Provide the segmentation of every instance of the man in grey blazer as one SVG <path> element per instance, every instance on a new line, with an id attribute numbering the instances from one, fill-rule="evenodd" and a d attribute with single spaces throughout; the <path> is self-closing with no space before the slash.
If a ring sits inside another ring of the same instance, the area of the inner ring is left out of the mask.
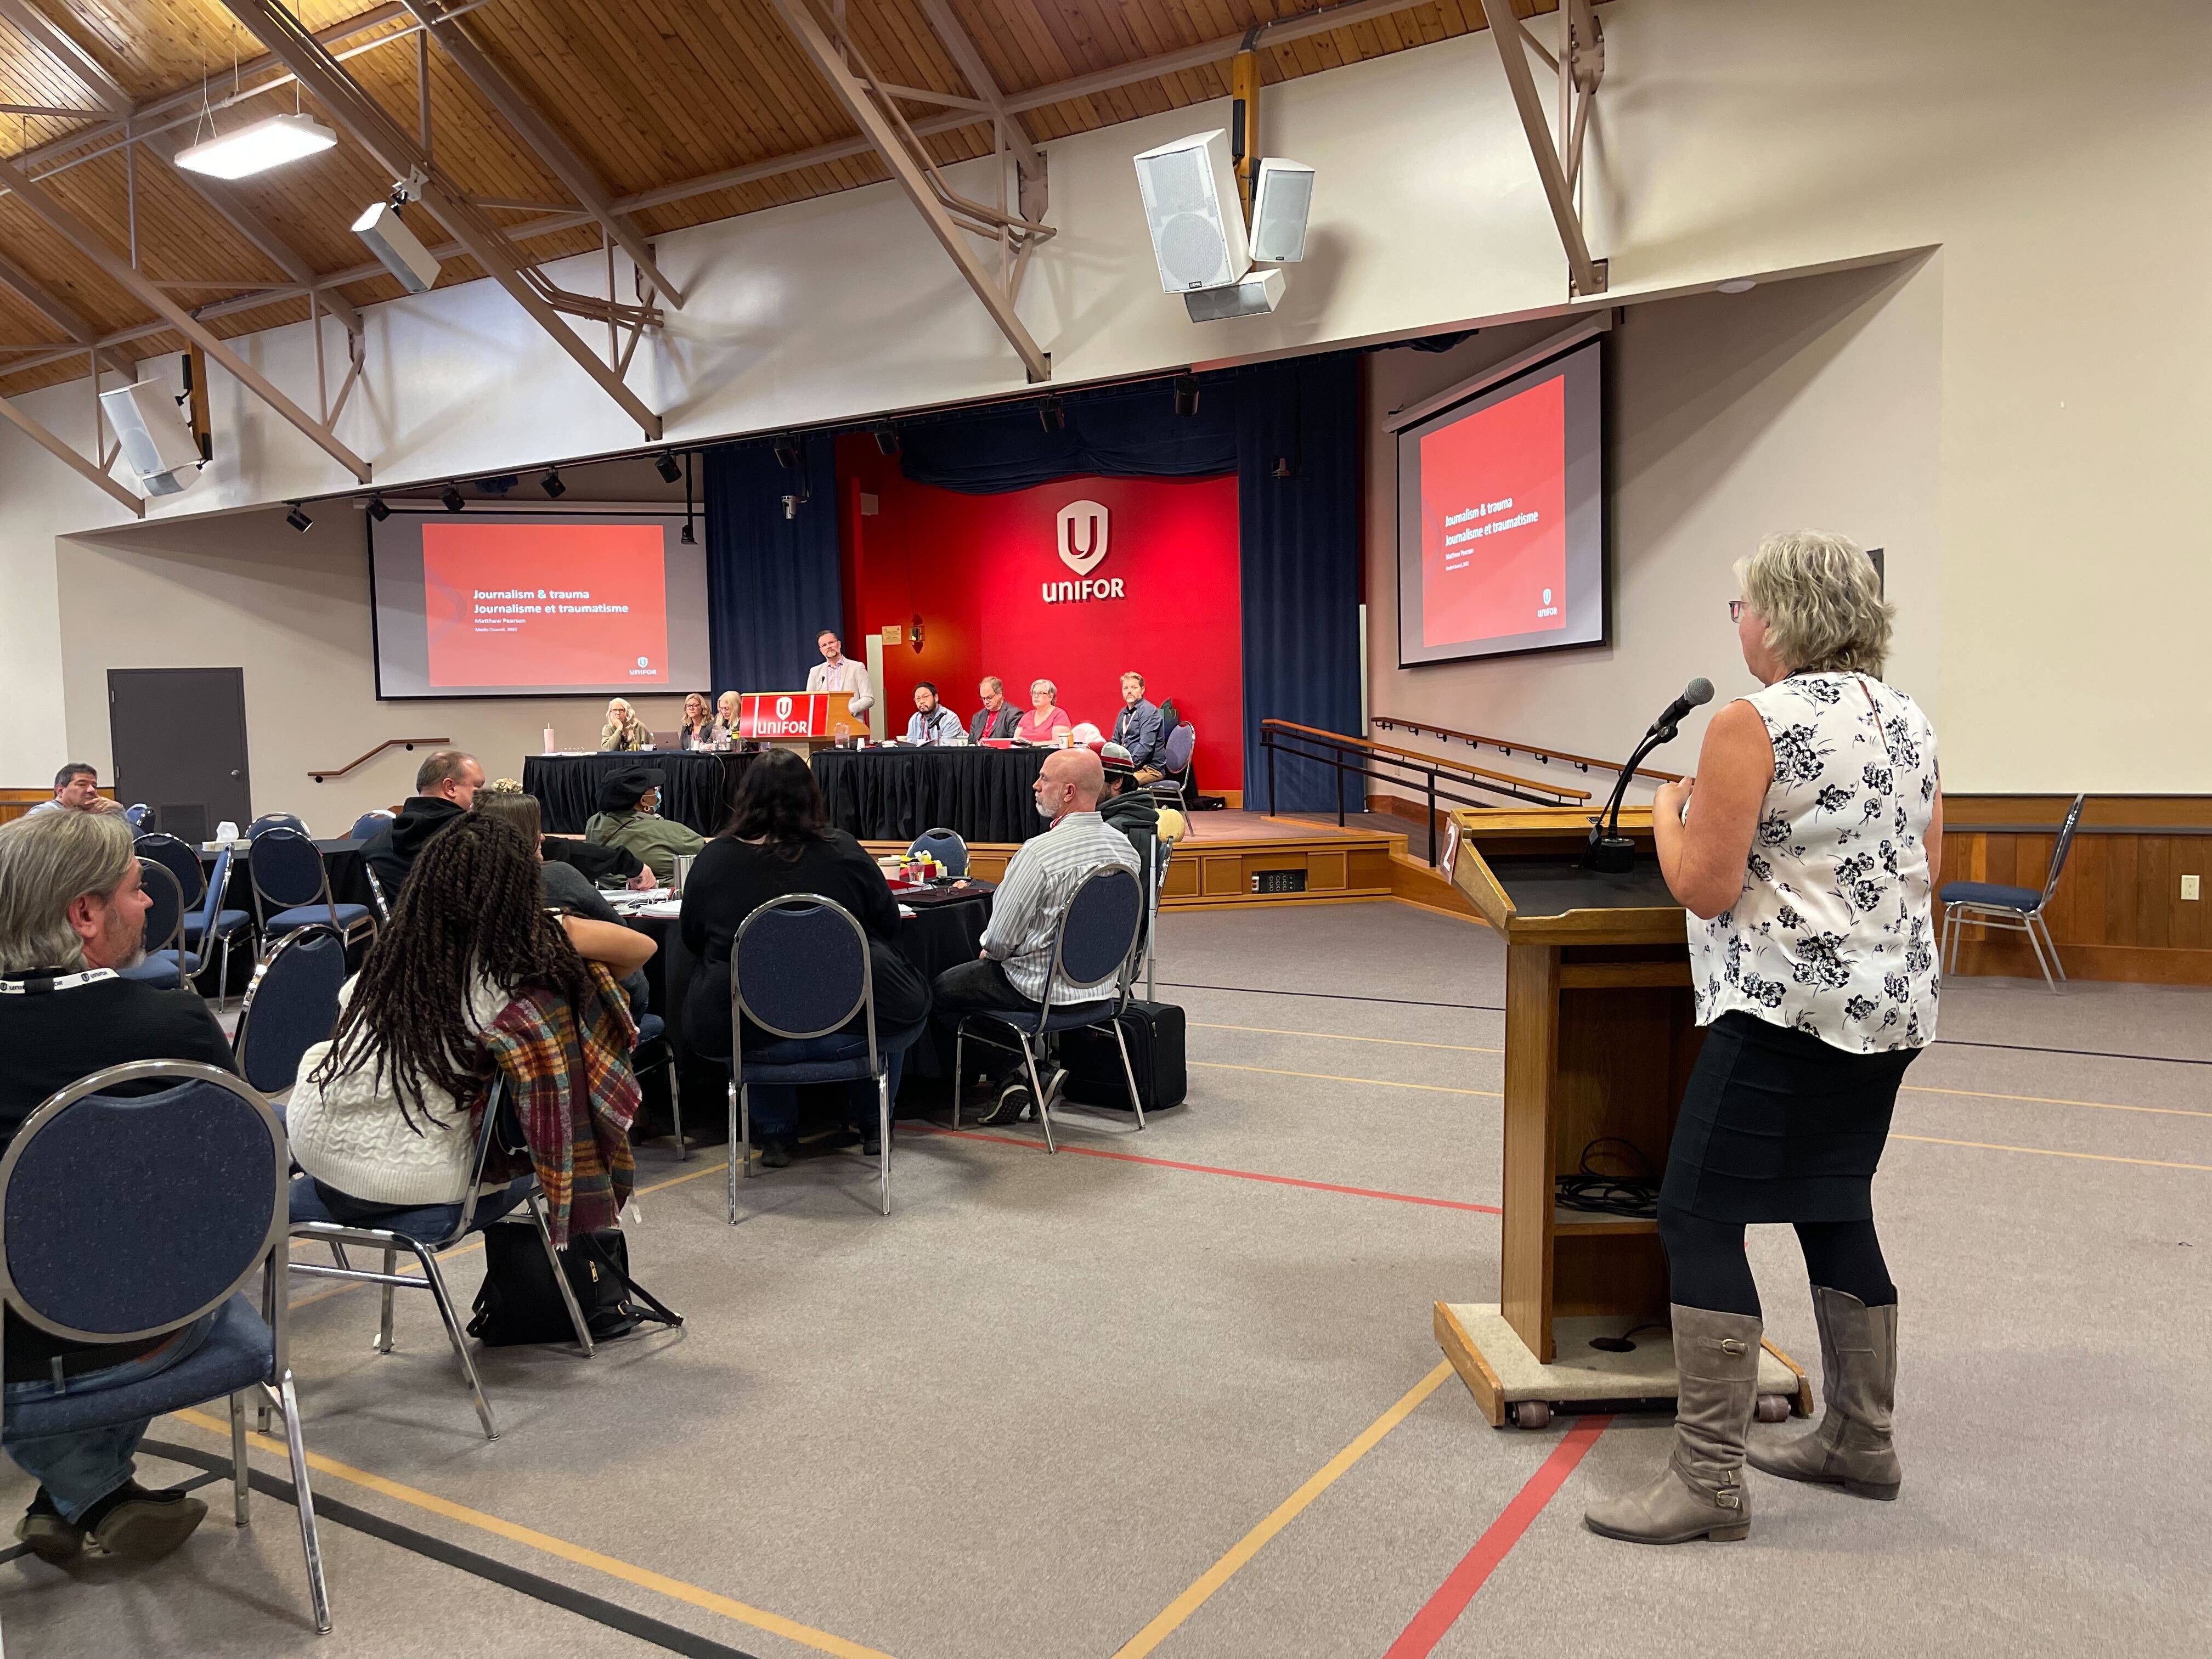
<path id="1" fill-rule="evenodd" d="M 1002 679 L 995 676 L 984 677 L 979 686 L 981 706 L 969 724 L 969 742 L 978 744 L 987 738 L 1012 738 L 1020 717 L 1019 712 L 1006 702 Z"/>

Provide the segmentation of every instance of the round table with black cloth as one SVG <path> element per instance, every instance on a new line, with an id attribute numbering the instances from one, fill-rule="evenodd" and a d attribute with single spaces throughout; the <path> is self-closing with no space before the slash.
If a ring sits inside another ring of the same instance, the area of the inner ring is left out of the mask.
<path id="1" fill-rule="evenodd" d="M 874 747 L 858 750 L 818 750 L 812 761 L 831 823 L 863 840 L 908 842 L 930 828 L 950 828 L 970 842 L 1022 842 L 1050 827 L 1036 811 L 1032 786 L 1050 750 L 1024 747 L 1001 750 L 980 747 Z"/>
<path id="2" fill-rule="evenodd" d="M 544 830 L 553 834 L 580 834 L 598 808 L 598 789 L 610 774 L 641 768 L 661 772 L 659 816 L 710 837 L 723 830 L 739 778 L 757 757 L 753 751 L 732 750 L 707 752 L 673 750 L 576 755 L 526 755 L 521 780 L 526 792 L 538 799 Z"/>

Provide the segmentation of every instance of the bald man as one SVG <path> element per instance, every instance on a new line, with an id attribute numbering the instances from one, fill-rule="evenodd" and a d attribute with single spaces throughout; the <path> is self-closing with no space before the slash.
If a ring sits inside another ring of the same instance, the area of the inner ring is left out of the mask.
<path id="1" fill-rule="evenodd" d="M 1142 880 L 1140 863 L 1129 841 L 1100 816 L 1097 806 L 1105 780 L 1098 756 L 1080 749 L 1050 753 L 1032 788 L 1036 811 L 1052 827 L 1024 844 L 1009 863 L 996 894 L 979 960 L 947 968 L 935 980 L 935 1010 L 955 1024 L 970 1012 L 1003 1010 L 1036 1013 L 1046 997 L 1056 932 L 1076 890 L 1092 872 L 1107 866 L 1119 867 Z M 1009 1122 L 1022 1109 L 1008 1098 L 1017 1091 L 1008 1082 L 992 1090 L 994 1103 L 981 1121 Z M 1058 982 L 1049 988 L 1054 1005 L 1067 1006 L 1103 1000 L 1099 988 L 1079 990 Z"/>

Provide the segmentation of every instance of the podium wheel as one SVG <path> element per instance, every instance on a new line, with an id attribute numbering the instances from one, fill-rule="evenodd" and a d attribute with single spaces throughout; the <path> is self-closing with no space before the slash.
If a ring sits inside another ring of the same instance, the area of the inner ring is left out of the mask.
<path id="1" fill-rule="evenodd" d="M 1550 1425 L 1552 1411 L 1548 1402 L 1531 1400 L 1516 1402 L 1513 1408 L 1513 1416 L 1517 1427 L 1525 1430 L 1540 1430 Z"/>
<path id="2" fill-rule="evenodd" d="M 1791 1403 L 1789 1396 L 1773 1394 L 1762 1394 L 1757 1399 L 1755 1416 L 1759 1423 L 1777 1424 L 1786 1421 L 1790 1413 Z"/>

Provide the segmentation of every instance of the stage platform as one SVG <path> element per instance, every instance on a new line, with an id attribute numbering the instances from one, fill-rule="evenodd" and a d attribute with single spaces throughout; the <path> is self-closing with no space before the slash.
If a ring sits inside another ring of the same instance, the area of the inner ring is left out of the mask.
<path id="1" fill-rule="evenodd" d="M 1386 898 L 1393 896 L 1394 860 L 1405 857 L 1407 836 L 1402 832 L 1346 827 L 1237 810 L 1190 813 L 1188 833 L 1176 848 L 1165 874 L 1161 907 L 1167 909 L 1322 902 Z M 1017 848 L 1010 844 L 969 843 L 970 868 L 980 877 L 997 880 Z M 872 854 L 902 851 L 899 843 L 866 842 Z"/>

